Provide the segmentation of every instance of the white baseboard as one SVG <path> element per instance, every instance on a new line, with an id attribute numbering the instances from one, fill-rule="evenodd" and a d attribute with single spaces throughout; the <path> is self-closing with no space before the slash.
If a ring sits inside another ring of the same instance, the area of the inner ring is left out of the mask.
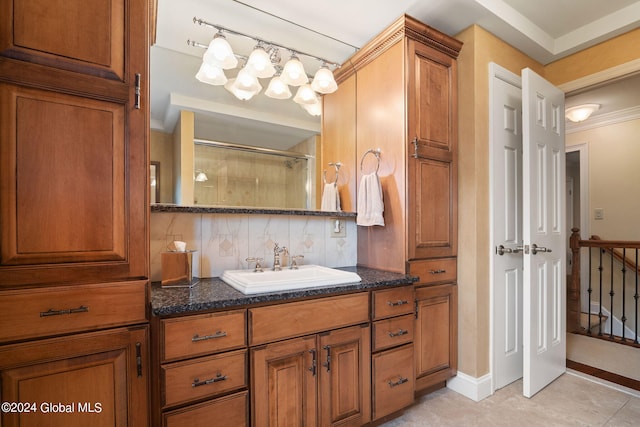
<path id="1" fill-rule="evenodd" d="M 456 376 L 448 380 L 447 381 L 447 388 L 477 402 L 489 397 L 492 393 L 491 388 L 491 375 L 487 374 L 479 378 L 470 376 L 459 371 Z"/>

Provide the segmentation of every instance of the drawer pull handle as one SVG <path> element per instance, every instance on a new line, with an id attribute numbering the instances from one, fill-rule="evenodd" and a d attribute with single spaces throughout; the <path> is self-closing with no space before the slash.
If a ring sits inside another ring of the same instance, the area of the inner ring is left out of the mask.
<path id="1" fill-rule="evenodd" d="M 68 315 L 72 314 L 88 312 L 89 310 L 87 306 L 81 305 L 80 307 L 76 308 L 59 310 L 55 310 L 50 308 L 48 311 L 44 312 L 40 312 L 40 317 L 45 317 L 61 315 Z"/>
<path id="2" fill-rule="evenodd" d="M 396 337 L 404 335 L 409 333 L 408 330 L 399 329 L 398 332 L 388 332 L 389 337 Z"/>
<path id="3" fill-rule="evenodd" d="M 207 380 L 201 381 L 197 378 L 193 380 L 195 381 L 192 383 L 192 387 L 196 387 L 210 384 L 222 381 L 227 380 L 227 376 L 220 373 L 217 373 L 216 377 Z"/>
<path id="4" fill-rule="evenodd" d="M 193 336 L 192 341 L 193 342 L 205 341 L 206 340 L 225 337 L 228 335 L 225 331 L 218 331 L 215 333 L 210 335 L 200 336 L 197 334 Z"/>
<path id="5" fill-rule="evenodd" d="M 394 302 L 392 301 L 387 301 L 388 305 L 393 307 L 395 306 L 399 306 L 403 305 L 408 304 L 408 301 L 406 300 L 399 300 Z"/>
<path id="6" fill-rule="evenodd" d="M 408 378 L 404 378 L 400 376 L 398 382 L 388 381 L 389 386 L 392 388 L 408 382 L 409 381 Z"/>
<path id="7" fill-rule="evenodd" d="M 428 271 L 433 275 L 446 273 L 446 270 L 444 269 L 439 269 L 437 270 L 432 270 Z"/>

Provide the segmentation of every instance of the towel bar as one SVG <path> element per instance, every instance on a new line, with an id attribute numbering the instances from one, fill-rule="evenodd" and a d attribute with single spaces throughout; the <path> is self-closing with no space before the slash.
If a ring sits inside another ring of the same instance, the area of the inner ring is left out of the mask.
<path id="1" fill-rule="evenodd" d="M 326 175 L 327 170 L 323 170 L 323 180 L 325 184 L 337 184 L 337 183 L 339 176 L 339 170 L 343 163 L 339 162 L 328 162 L 329 166 L 334 166 L 335 170 L 335 178 L 334 182 L 331 183 L 327 182 Z"/>
<path id="2" fill-rule="evenodd" d="M 363 155 L 361 159 L 360 166 L 360 170 L 362 174 L 363 172 L 363 164 L 365 157 L 369 154 L 373 154 L 376 158 L 377 160 L 377 164 L 375 172 L 377 173 L 379 169 L 380 165 L 380 160 L 381 150 L 382 149 L 379 148 L 375 149 L 368 149 Z"/>

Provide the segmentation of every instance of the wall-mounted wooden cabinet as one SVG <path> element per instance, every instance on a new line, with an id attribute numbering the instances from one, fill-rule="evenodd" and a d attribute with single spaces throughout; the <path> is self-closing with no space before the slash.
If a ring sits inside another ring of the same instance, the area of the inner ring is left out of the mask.
<path id="1" fill-rule="evenodd" d="M 2 378 L 2 400 L 102 404 L 102 413 L 81 413 L 76 405 L 74 414 L 67 416 L 1 414 L 2 426 L 48 425 L 143 426 L 148 424 L 148 339 L 147 332 L 148 270 L 148 194 L 148 2 L 144 0 L 98 0 L 90 3 L 78 0 L 0 1 L 0 278 L 0 374 Z"/>

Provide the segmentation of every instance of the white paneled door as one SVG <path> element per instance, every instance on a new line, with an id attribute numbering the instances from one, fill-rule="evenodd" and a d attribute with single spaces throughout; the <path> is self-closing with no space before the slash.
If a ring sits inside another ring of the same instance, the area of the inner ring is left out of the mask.
<path id="1" fill-rule="evenodd" d="M 493 258 L 493 315 L 494 389 L 499 389 L 522 377 L 523 373 L 522 311 L 523 271 L 523 259 L 521 248 L 523 243 L 522 230 L 522 94 L 520 77 L 492 63 L 491 71 L 491 90 L 492 98 L 490 114 L 490 129 L 492 142 L 491 157 L 492 238 Z"/>
<path id="2" fill-rule="evenodd" d="M 522 73 L 523 99 L 523 207 L 524 271 L 523 337 L 524 341 L 523 366 L 523 392 L 526 397 L 531 397 L 560 375 L 566 371 L 566 243 L 565 188 L 564 93 L 529 69 L 524 69 Z"/>
<path id="3" fill-rule="evenodd" d="M 525 69 L 520 77 L 492 63 L 491 72 L 490 130 L 491 134 L 492 298 L 492 358 L 493 388 L 498 389 L 522 377 L 524 396 L 531 397 L 564 372 L 566 364 L 565 323 L 566 302 L 565 261 L 565 195 L 564 94 L 529 69 Z"/>

